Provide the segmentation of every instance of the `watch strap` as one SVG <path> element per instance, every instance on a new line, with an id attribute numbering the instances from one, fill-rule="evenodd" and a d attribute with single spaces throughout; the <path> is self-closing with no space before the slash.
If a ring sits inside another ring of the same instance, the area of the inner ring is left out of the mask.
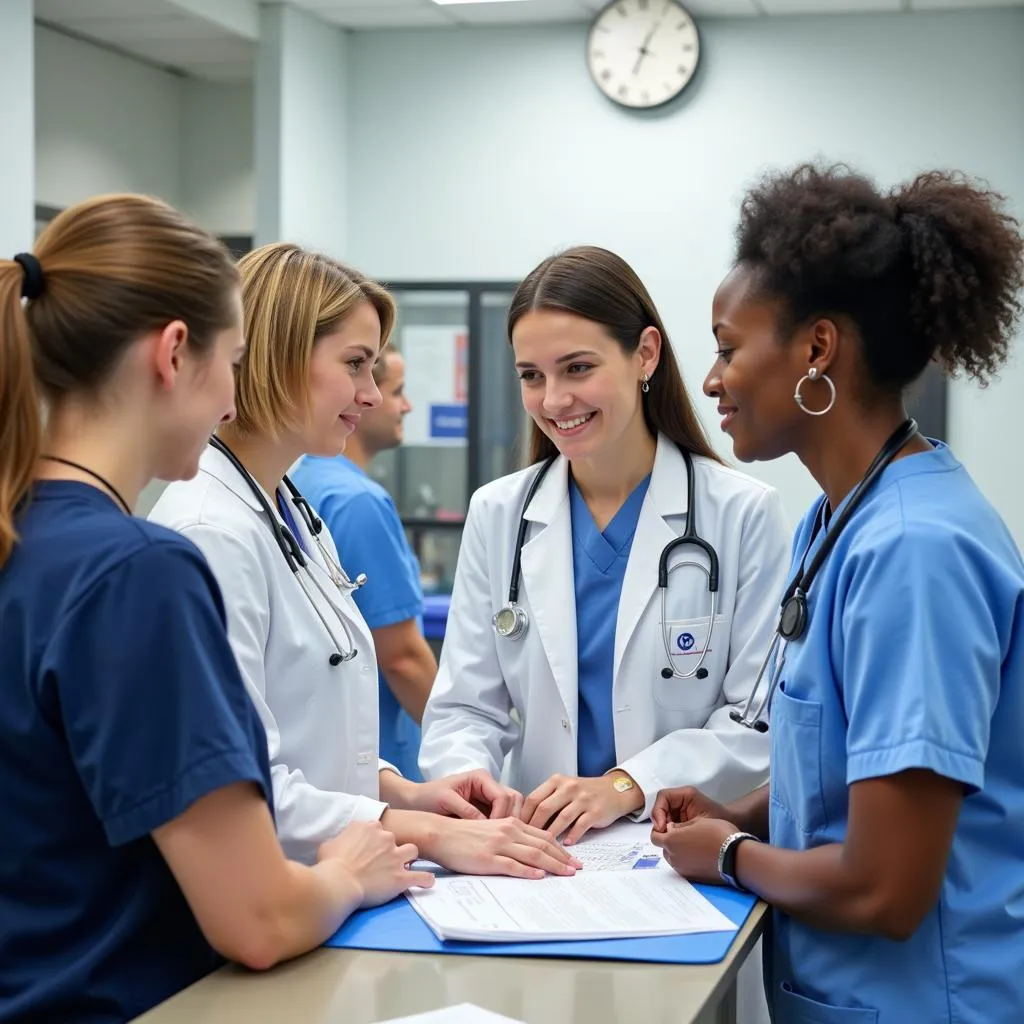
<path id="1" fill-rule="evenodd" d="M 719 875 L 726 884 L 741 891 L 748 891 L 737 881 L 735 866 L 736 856 L 739 845 L 745 840 L 761 841 L 755 836 L 746 832 L 738 831 L 726 837 L 719 850 L 717 866 Z"/>

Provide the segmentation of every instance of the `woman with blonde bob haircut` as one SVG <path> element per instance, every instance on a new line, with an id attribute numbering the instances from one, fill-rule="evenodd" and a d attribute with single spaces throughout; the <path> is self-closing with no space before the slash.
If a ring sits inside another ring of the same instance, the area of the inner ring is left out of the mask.
<path id="1" fill-rule="evenodd" d="M 536 876 L 573 873 L 576 862 L 543 831 L 511 817 L 517 796 L 481 772 L 469 772 L 428 783 L 412 783 L 378 757 L 377 667 L 371 634 L 351 596 L 356 585 L 344 573 L 332 538 L 287 477 L 287 471 L 303 454 L 340 455 L 362 411 L 380 405 L 381 397 L 371 373 L 396 319 L 393 300 L 379 285 L 330 258 L 282 242 L 255 250 L 240 262 L 247 351 L 237 373 L 237 421 L 223 426 L 201 459 L 197 478 L 170 486 L 154 509 L 151 517 L 183 533 L 203 550 L 224 592 L 230 639 L 247 687 L 267 732 L 278 832 L 285 849 L 297 859 L 309 860 L 318 846 L 357 821 L 380 821 L 401 841 L 415 843 L 423 855 L 456 871 Z M 337 538 L 344 545 L 360 544 L 360 537 Z"/>
<path id="2" fill-rule="evenodd" d="M 266 740 L 229 646 L 221 591 L 200 552 L 186 538 L 131 515 L 141 491 L 152 479 L 192 478 L 210 431 L 234 417 L 233 368 L 244 352 L 237 272 L 224 248 L 168 206 L 143 196 L 100 197 L 62 212 L 42 234 L 34 251 L 0 261 L 0 658 L 3 669 L 0 742 L 0 1021 L 130 1020 L 213 970 L 225 956 L 259 969 L 319 945 L 356 907 L 380 903 L 432 877 L 405 867 L 418 852 L 373 824 L 321 845 L 315 868 L 288 862 L 275 836 Z"/>

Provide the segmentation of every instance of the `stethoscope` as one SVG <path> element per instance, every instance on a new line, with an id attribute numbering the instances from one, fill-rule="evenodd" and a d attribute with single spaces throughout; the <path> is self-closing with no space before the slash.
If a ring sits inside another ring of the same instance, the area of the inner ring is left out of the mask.
<path id="1" fill-rule="evenodd" d="M 729 715 L 734 722 L 763 733 L 769 729 L 768 715 L 775 692 L 780 683 L 785 662 L 785 651 L 789 642 L 798 640 L 805 634 L 809 620 L 808 595 L 813 582 L 846 525 L 869 489 L 902 449 L 918 432 L 917 422 L 908 418 L 890 437 L 874 459 L 842 510 L 826 532 L 824 540 L 809 565 L 805 565 L 809 553 L 822 529 L 826 528 L 827 499 L 823 497 L 818 507 L 813 529 L 804 551 L 796 574 L 785 591 L 775 632 L 742 712 L 732 710 Z M 770 664 L 772 666 L 766 691 L 752 717 L 750 713 L 755 698 Z"/>
<path id="2" fill-rule="evenodd" d="M 344 618 L 310 568 L 304 552 L 290 529 L 279 519 L 261 488 L 234 453 L 215 435 L 208 442 L 229 460 L 255 496 L 270 525 L 271 531 L 283 557 L 330 638 L 335 650 L 329 657 L 329 664 L 333 667 L 352 661 L 358 654 L 354 639 Z M 361 573 L 353 582 L 319 539 L 324 524 L 286 474 L 282 481 L 303 518 L 307 528 L 318 548 L 333 583 L 342 592 L 351 592 L 366 584 L 366 575 Z M 339 642 L 334 630 L 323 613 L 310 588 L 310 582 L 333 610 L 344 634 L 344 643 Z"/>
<path id="3" fill-rule="evenodd" d="M 703 665 L 711 646 L 716 616 L 719 579 L 719 560 L 714 547 L 697 533 L 694 474 L 690 452 L 680 448 L 686 466 L 687 482 L 687 521 L 684 533 L 667 544 L 660 555 L 658 573 L 658 586 L 661 593 L 661 630 L 667 665 L 660 671 L 663 678 L 706 678 L 709 672 Z M 672 572 L 686 566 L 696 567 L 705 574 L 710 598 L 710 617 L 707 635 L 697 662 L 686 672 L 679 671 L 673 664 L 666 616 L 669 579 Z M 493 617 L 493 626 L 497 636 L 510 640 L 519 640 L 527 633 L 529 617 L 525 609 L 518 604 L 522 551 L 528 528 L 526 512 L 542 481 L 557 457 L 553 455 L 543 463 L 533 479 L 524 499 L 515 545 L 507 602 Z M 686 544 L 705 552 L 709 562 L 707 568 L 698 560 L 688 559 L 669 565 L 672 554 Z"/>

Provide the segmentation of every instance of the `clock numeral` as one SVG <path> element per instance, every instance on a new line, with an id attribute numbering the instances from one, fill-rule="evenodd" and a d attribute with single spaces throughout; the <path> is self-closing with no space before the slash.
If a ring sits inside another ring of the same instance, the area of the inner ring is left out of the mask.
<path id="1" fill-rule="evenodd" d="M 638 9 L 642 11 L 647 11 L 649 8 L 649 0 L 637 0 Z"/>
<path id="2" fill-rule="evenodd" d="M 682 21 L 684 22 L 680 22 L 676 29 L 677 33 L 683 31 L 687 28 L 689 23 L 686 21 Z"/>
<path id="3" fill-rule="evenodd" d="M 683 51 L 688 53 L 692 53 L 694 51 L 695 47 L 693 43 L 688 43 L 683 45 Z"/>
<path id="4" fill-rule="evenodd" d="M 612 76 L 612 72 L 607 69 L 603 69 L 600 74 L 602 81 L 607 82 L 611 80 Z"/>
<path id="5" fill-rule="evenodd" d="M 626 18 L 627 16 L 627 12 L 624 6 L 625 5 L 621 5 L 616 8 L 617 12 L 621 17 Z"/>
<path id="6" fill-rule="evenodd" d="M 680 64 L 677 68 L 677 73 L 684 77 L 689 75 L 693 69 L 689 66 Z"/>
<path id="7" fill-rule="evenodd" d="M 644 90 L 641 94 L 641 98 L 642 102 L 646 104 L 650 102 L 650 95 L 648 91 Z"/>
<path id="8" fill-rule="evenodd" d="M 606 57 L 605 51 L 601 50 L 592 50 L 591 53 L 592 57 L 597 58 Z"/>
<path id="9" fill-rule="evenodd" d="M 607 33 L 611 31 L 611 27 L 604 25 L 597 26 L 597 31 L 604 33 Z"/>
<path id="10" fill-rule="evenodd" d="M 617 91 L 617 93 L 620 98 L 624 98 L 628 97 L 629 89 L 628 85 L 620 85 Z"/>

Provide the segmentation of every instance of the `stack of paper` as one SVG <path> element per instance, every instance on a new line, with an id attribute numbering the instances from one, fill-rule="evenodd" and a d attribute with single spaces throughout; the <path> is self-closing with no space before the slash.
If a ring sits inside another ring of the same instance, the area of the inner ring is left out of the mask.
<path id="1" fill-rule="evenodd" d="M 406 894 L 414 909 L 441 940 L 510 942 L 609 939 L 737 930 L 736 926 L 688 883 L 665 865 L 656 848 L 648 844 L 649 826 L 621 825 L 583 841 L 572 850 L 585 867 L 573 877 L 549 876 L 539 880 L 439 874 L 431 890 L 416 890 Z"/>

